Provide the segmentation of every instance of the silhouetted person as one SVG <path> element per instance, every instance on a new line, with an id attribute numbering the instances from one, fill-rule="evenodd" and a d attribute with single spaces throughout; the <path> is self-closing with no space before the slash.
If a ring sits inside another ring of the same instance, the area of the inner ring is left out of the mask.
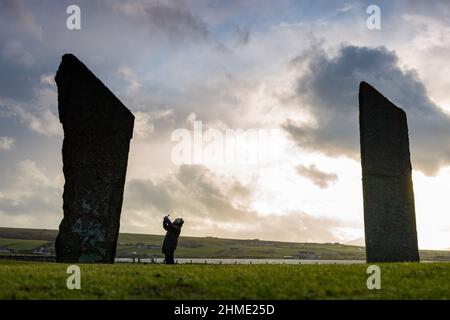
<path id="1" fill-rule="evenodd" d="M 163 227 L 167 232 L 165 236 L 161 252 L 165 254 L 165 264 L 174 264 L 174 252 L 177 246 L 178 238 L 181 232 L 181 230 L 184 220 L 180 218 L 175 219 L 173 223 L 170 221 L 169 216 L 165 216 L 163 222 Z"/>

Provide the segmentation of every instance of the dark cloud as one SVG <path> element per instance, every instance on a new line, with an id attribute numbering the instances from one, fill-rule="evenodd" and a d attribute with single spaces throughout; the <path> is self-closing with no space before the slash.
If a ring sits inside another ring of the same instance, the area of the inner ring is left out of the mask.
<path id="1" fill-rule="evenodd" d="M 128 2 L 107 0 L 103 3 L 114 10 L 134 19 L 141 19 L 145 26 L 149 31 L 152 36 L 159 35 L 164 35 L 170 40 L 207 40 L 210 35 L 207 25 L 198 17 L 193 14 L 188 7 L 181 2 L 139 1 L 134 1 Z"/>
<path id="2" fill-rule="evenodd" d="M 334 58 L 329 56 L 318 46 L 292 60 L 295 67 L 306 67 L 306 72 L 298 79 L 297 94 L 302 104 L 303 110 L 308 110 L 316 119 L 314 126 L 299 125 L 289 119 L 285 122 L 284 127 L 299 146 L 320 151 L 332 156 L 345 155 L 355 158 L 359 158 L 358 101 L 358 90 L 360 81 L 366 81 L 374 86 L 396 105 L 404 109 L 408 117 L 413 163 L 414 167 L 428 174 L 433 174 L 442 166 L 450 163 L 450 145 L 448 138 L 450 134 L 450 118 L 430 100 L 424 87 L 415 71 L 402 69 L 397 55 L 383 47 L 374 48 L 343 45 Z"/>
<path id="3" fill-rule="evenodd" d="M 190 11 L 176 6 L 167 6 L 159 4 L 155 4 L 148 7 L 146 10 L 148 17 L 148 21 L 153 25 L 164 31 L 170 38 L 183 38 L 187 37 L 197 39 L 204 39 L 208 38 L 209 34 L 206 24 L 202 22 L 199 18 L 194 16 Z"/>
<path id="4" fill-rule="evenodd" d="M 300 165 L 296 167 L 297 173 L 302 176 L 310 180 L 314 184 L 320 188 L 324 189 L 334 183 L 338 180 L 338 176 L 333 173 L 328 173 L 320 170 L 314 165 L 306 166 Z"/>
<path id="5" fill-rule="evenodd" d="M 238 26 L 237 25 L 235 29 L 236 35 L 236 41 L 235 46 L 239 47 L 240 46 L 245 46 L 250 42 L 251 38 L 251 33 L 249 29 L 247 28 L 242 28 Z"/>

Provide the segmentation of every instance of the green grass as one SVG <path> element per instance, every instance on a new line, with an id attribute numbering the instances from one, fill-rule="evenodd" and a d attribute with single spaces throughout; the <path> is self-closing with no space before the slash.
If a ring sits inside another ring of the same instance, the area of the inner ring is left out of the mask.
<path id="1" fill-rule="evenodd" d="M 30 251 L 32 250 L 51 243 L 50 241 L 42 240 L 34 240 L 12 239 L 6 239 L 2 238 L 4 239 L 0 239 L 0 247 L 4 247 L 17 251 Z"/>
<path id="2" fill-rule="evenodd" d="M 0 262 L 0 299 L 7 299 L 450 299 L 450 263 L 430 263 L 378 264 L 381 268 L 381 290 L 368 290 L 366 286 L 367 275 L 366 271 L 367 265 L 174 265 L 176 266 L 119 264 L 111 265 L 81 265 L 81 290 L 68 290 L 66 286 L 66 264 L 11 262 Z"/>
<path id="3" fill-rule="evenodd" d="M 314 258 L 327 259 L 365 260 L 365 252 L 364 247 L 331 243 L 301 243 L 257 240 L 258 239 L 225 239 L 209 237 L 191 237 L 182 235 L 179 240 L 179 245 L 177 251 L 177 257 L 184 258 L 255 258 L 278 259 L 288 256 L 295 256 L 302 252 L 314 252 Z M 116 257 L 126 257 L 135 252 L 143 257 L 162 256 L 160 248 L 164 235 L 154 235 L 121 233 L 119 236 Z M 7 245 L 2 245 L 2 237 L 8 241 L 12 239 L 35 241 L 54 242 L 57 234 L 56 230 L 10 228 L 0 228 L 0 245 L 18 251 L 29 251 L 37 247 L 34 242 L 23 242 L 23 246 L 14 249 Z M 420 250 L 421 260 L 443 260 L 450 261 L 450 251 Z M 138 244 L 150 246 L 155 248 L 138 248 Z"/>

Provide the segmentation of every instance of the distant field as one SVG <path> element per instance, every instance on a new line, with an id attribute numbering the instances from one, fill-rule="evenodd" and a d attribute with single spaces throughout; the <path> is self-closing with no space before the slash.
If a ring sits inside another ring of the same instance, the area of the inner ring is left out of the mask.
<path id="1" fill-rule="evenodd" d="M 32 250 L 41 246 L 45 245 L 49 243 L 49 241 L 43 240 L 34 240 L 12 239 L 8 239 L 0 238 L 0 247 L 4 247 L 12 250 L 19 251 L 23 251 Z"/>
<path id="2" fill-rule="evenodd" d="M 207 237 L 187 237 L 181 236 L 176 254 L 180 258 L 254 258 L 277 259 L 289 256 L 306 259 L 347 260 L 365 260 L 365 247 L 345 245 L 337 243 L 297 243 L 270 241 L 252 240 L 223 239 Z M 12 228 L 0 228 L 0 246 L 26 252 L 43 245 L 52 246 L 57 234 L 57 230 L 22 229 Z M 143 257 L 161 257 L 161 246 L 163 239 L 163 235 L 153 235 L 120 233 L 117 248 L 117 257 L 128 257 L 133 251 Z M 420 250 L 421 260 L 443 260 L 450 261 L 450 251 L 442 251 Z"/>
<path id="3" fill-rule="evenodd" d="M 66 286 L 66 264 L 5 262 L 0 262 L 0 299 L 450 299 L 450 263 L 378 264 L 381 268 L 381 290 L 368 290 L 366 286 L 366 265 L 228 265 L 140 265 L 126 264 L 104 265 L 81 265 L 81 290 L 68 290 Z"/>

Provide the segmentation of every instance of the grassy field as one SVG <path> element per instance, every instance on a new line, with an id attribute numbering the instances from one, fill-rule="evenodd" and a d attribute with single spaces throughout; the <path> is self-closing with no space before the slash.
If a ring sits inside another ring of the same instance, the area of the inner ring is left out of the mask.
<path id="1" fill-rule="evenodd" d="M 0 299 L 450 299 L 450 263 L 378 264 L 381 268 L 381 290 L 368 290 L 366 286 L 367 275 L 366 271 L 367 265 L 178 265 L 173 266 L 120 264 L 110 265 L 81 265 L 81 290 L 68 290 L 66 286 L 67 274 L 65 264 L 14 262 L 0 262 Z"/>
<path id="2" fill-rule="evenodd" d="M 191 237 L 181 236 L 179 240 L 179 246 L 177 250 L 177 257 L 184 258 L 268 258 L 278 259 L 288 256 L 310 259 L 328 259 L 333 260 L 337 259 L 360 260 L 365 260 L 365 251 L 363 247 L 333 243 L 302 243 L 267 241 L 255 239 L 242 240 L 236 239 L 224 239 L 208 237 Z M 29 252 L 42 245 L 52 246 L 57 234 L 56 230 L 5 228 L 0 228 L 0 245 L 15 250 L 19 248 L 23 251 Z M 128 257 L 132 251 L 143 257 L 162 257 L 160 248 L 163 240 L 163 235 L 153 235 L 121 233 L 119 237 L 116 257 Z M 421 260 L 443 260 L 450 261 L 450 251 L 420 250 Z M 12 247 L 8 244 L 14 243 L 14 239 L 22 241 L 20 247 Z"/>
<path id="3" fill-rule="evenodd" d="M 8 248 L 15 251 L 25 251 L 34 249 L 44 245 L 48 244 L 48 241 L 42 240 L 35 240 L 13 239 L 4 239 L 0 238 L 0 247 L 3 247 Z"/>

